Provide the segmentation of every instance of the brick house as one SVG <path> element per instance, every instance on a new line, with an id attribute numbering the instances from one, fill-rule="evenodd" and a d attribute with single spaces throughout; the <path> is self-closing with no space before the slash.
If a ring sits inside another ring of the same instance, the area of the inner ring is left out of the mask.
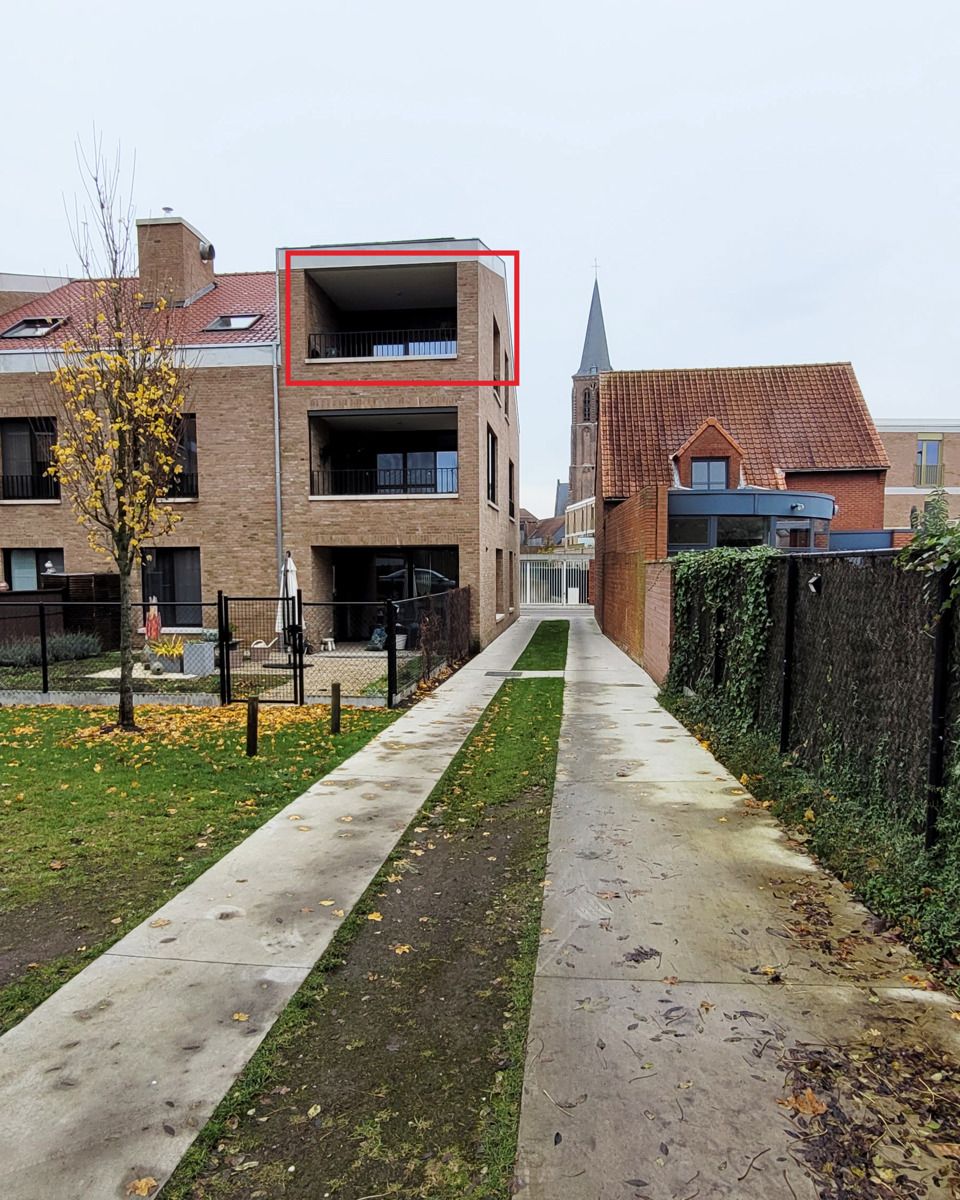
<path id="1" fill-rule="evenodd" d="M 284 550 L 292 551 L 306 600 L 382 600 L 469 584 L 472 590 L 472 635 L 485 645 L 516 616 L 518 423 L 514 388 L 415 384 L 404 380 L 510 379 L 512 346 L 504 273 L 500 259 L 470 256 L 482 242 L 454 240 L 389 244 L 407 255 L 366 259 L 351 251 L 389 248 L 375 242 L 324 258 L 291 258 L 289 331 L 285 329 L 283 251 L 276 271 L 216 275 L 212 245 L 181 217 L 138 220 L 139 287 L 149 298 L 163 293 L 176 307 L 176 331 L 193 371 L 180 452 L 183 471 L 174 497 L 184 519 L 148 553 L 143 588 L 173 607 L 174 625 L 192 625 L 190 604 L 214 599 L 218 588 L 234 595 L 274 596 Z M 48 378 L 58 342 L 74 333 L 90 290 L 77 280 L 58 286 L 15 289 L 29 298 L 0 318 L 0 576 L 14 590 L 31 590 L 46 562 L 69 573 L 105 569 L 45 470 L 56 429 L 56 401 Z M 316 384 L 361 376 L 370 383 L 356 386 L 287 386 L 281 349 L 289 332 L 291 376 Z M 408 253 L 419 248 L 449 251 L 443 259 Z"/>
<path id="2" fill-rule="evenodd" d="M 960 518 L 960 420 L 888 419 L 876 421 L 876 426 L 891 464 L 886 480 L 884 520 L 885 527 L 897 530 L 910 528 L 912 509 L 921 513 L 933 487 L 942 487 L 946 493 L 951 517 Z"/>
<path id="3" fill-rule="evenodd" d="M 597 612 L 602 628 L 638 660 L 650 655 L 651 636 L 663 642 L 663 631 L 650 629 L 651 612 L 670 606 L 646 601 L 652 582 L 646 568 L 681 550 L 768 544 L 787 550 L 878 544 L 883 538 L 884 485 L 889 462 L 849 363 L 789 366 L 651 371 L 622 371 L 601 373 L 598 430 L 596 536 Z M 669 571 L 659 571 L 657 585 L 669 587 Z"/>

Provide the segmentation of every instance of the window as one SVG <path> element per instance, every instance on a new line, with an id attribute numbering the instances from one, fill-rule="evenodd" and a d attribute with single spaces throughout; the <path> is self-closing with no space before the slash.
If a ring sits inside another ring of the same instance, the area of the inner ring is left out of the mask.
<path id="1" fill-rule="evenodd" d="M 239 314 L 235 315 L 219 315 L 205 327 L 205 331 L 245 330 L 250 328 L 261 319 L 262 314 Z"/>
<path id="2" fill-rule="evenodd" d="M 934 487 L 942 484 L 943 474 L 942 449 L 942 435 L 923 434 L 918 436 L 916 456 L 914 486 L 921 487 Z"/>
<path id="3" fill-rule="evenodd" d="M 775 545 L 782 550 L 810 549 L 811 544 L 811 523 L 808 519 L 800 518 L 781 518 L 776 519 L 775 534 Z"/>
<path id="4" fill-rule="evenodd" d="M 155 599 L 158 603 L 162 625 L 167 628 L 202 626 L 200 559 L 200 550 L 196 548 L 152 548 L 144 551 L 142 576 L 144 601 L 149 603 Z"/>
<path id="5" fill-rule="evenodd" d="M 504 613 L 504 559 L 503 550 L 498 548 L 495 552 L 496 566 L 496 615 L 500 618 Z"/>
<path id="6" fill-rule="evenodd" d="M 44 336 L 61 325 L 66 321 L 67 317 L 31 317 L 23 319 L 3 332 L 2 338 L 39 338 Z"/>
<path id="7" fill-rule="evenodd" d="M 513 551 L 509 551 L 509 579 L 508 583 L 509 593 L 509 607 L 512 612 L 515 605 L 515 556 Z"/>
<path id="8" fill-rule="evenodd" d="M 706 547 L 709 543 L 709 519 L 705 516 L 671 516 L 668 522 L 668 543 L 671 549 L 675 548 Z"/>
<path id="9" fill-rule="evenodd" d="M 487 500 L 496 505 L 498 492 L 497 485 L 497 476 L 498 466 L 497 462 L 498 446 L 498 440 L 491 427 L 487 425 Z"/>
<path id="10" fill-rule="evenodd" d="M 197 440 L 196 427 L 196 418 L 194 414 L 183 414 L 180 419 L 177 444 L 176 463 L 182 468 L 180 473 L 172 478 L 169 492 L 170 498 L 192 498 L 198 496 Z"/>
<path id="11" fill-rule="evenodd" d="M 722 490 L 728 487 L 728 458 L 696 458 L 691 460 L 691 486 L 696 489 L 711 490 Z"/>
<path id="12" fill-rule="evenodd" d="M 766 543 L 768 536 L 768 519 L 761 516 L 718 516 L 716 546 L 747 547 Z"/>
<path id="13" fill-rule="evenodd" d="M 411 494 L 456 494 L 458 484 L 458 452 L 454 450 L 439 451 L 429 450 L 425 451 L 407 451 L 381 452 L 376 455 L 376 493 Z M 370 472 L 359 470 L 358 494 L 364 494 L 365 481 Z"/>
<path id="14" fill-rule="evenodd" d="M 509 419 L 510 413 L 510 388 L 505 384 L 503 390 L 504 412 L 506 418 Z M 504 358 L 504 381 L 511 379 L 511 368 L 509 355 L 505 351 Z"/>
<path id="15" fill-rule="evenodd" d="M 39 585 L 39 576 L 64 573 L 64 554 L 62 549 L 46 549 L 6 549 L 2 551 L 3 563 L 3 575 L 12 591 L 36 591 Z"/>
<path id="16" fill-rule="evenodd" d="M 591 392 L 589 388 L 585 390 L 583 397 L 583 407 L 582 420 L 585 422 L 591 422 Z"/>
<path id="17" fill-rule="evenodd" d="M 512 460 L 508 462 L 508 507 L 509 515 L 511 519 L 515 518 L 515 466 Z"/>
<path id="18" fill-rule="evenodd" d="M 52 418 L 0 419 L 0 498 L 7 500 L 48 500 L 60 498 L 59 482 L 48 474 L 51 458 L 51 448 L 56 438 L 56 421 Z"/>
<path id="19" fill-rule="evenodd" d="M 501 380 L 502 351 L 501 348 L 501 336 L 499 326 L 495 318 L 493 319 L 493 351 L 492 355 L 493 379 L 497 381 Z M 494 395 L 499 399 L 500 389 L 498 385 L 494 385 Z"/>

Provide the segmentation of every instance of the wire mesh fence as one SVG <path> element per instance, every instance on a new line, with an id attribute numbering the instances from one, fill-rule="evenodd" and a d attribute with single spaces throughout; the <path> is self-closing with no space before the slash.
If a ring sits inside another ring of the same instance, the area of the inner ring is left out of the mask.
<path id="1" fill-rule="evenodd" d="M 329 703 L 332 684 L 339 684 L 343 704 L 392 705 L 443 666 L 469 656 L 470 598 L 468 587 L 450 592 L 398 602 L 304 602 L 300 593 L 286 597 L 218 597 L 217 602 L 161 605 L 139 604 L 134 607 L 132 635 L 135 648 L 134 697 L 167 703 L 213 704 L 258 699 L 268 703 Z M 70 602 L 55 598 L 18 602 L 11 596 L 0 603 L 0 703 L 56 702 L 82 704 L 113 703 L 120 688 L 120 602 L 116 601 Z M 164 617 L 172 621 L 175 609 L 179 624 L 164 628 Z"/>
<path id="2" fill-rule="evenodd" d="M 922 577 L 899 569 L 893 552 L 775 555 L 766 561 L 765 601 L 759 613 L 746 602 L 746 577 L 732 579 L 720 603 L 694 589 L 675 618 L 685 646 L 681 676 L 673 681 L 711 699 L 711 709 L 721 713 L 726 697 L 744 707 L 753 725 L 814 772 L 826 768 L 874 805 L 880 804 L 898 825 L 920 832 L 929 822 L 930 806 L 944 781 L 944 770 L 931 773 L 932 730 L 938 703 L 942 706 L 946 730 L 956 730 L 960 714 L 960 637 L 937 638 L 936 604 L 926 597 Z M 751 679 L 736 675 L 747 621 L 762 623 L 767 652 Z M 934 685 L 937 653 L 946 659 L 944 695 L 937 700 Z M 945 738 L 946 773 L 958 757 L 958 743 Z"/>

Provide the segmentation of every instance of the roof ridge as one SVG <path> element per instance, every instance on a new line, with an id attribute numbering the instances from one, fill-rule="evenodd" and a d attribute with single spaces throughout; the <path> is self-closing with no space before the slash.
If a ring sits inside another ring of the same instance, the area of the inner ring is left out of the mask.
<path id="1" fill-rule="evenodd" d="M 670 367 L 619 369 L 608 368 L 603 374 L 624 375 L 657 374 L 672 373 L 676 374 L 687 373 L 716 373 L 732 371 L 749 371 L 794 369 L 818 367 L 852 367 L 852 360 L 833 360 L 831 361 L 786 363 L 761 363 L 721 366 L 697 367 Z"/>

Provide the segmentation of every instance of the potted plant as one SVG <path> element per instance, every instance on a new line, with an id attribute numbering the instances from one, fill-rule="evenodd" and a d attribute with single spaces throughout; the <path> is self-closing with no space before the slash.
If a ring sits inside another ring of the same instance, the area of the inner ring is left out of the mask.
<path id="1" fill-rule="evenodd" d="M 183 649 L 183 669 L 185 674 L 197 676 L 206 676 L 214 673 L 215 667 L 215 647 L 218 636 L 216 630 L 204 630 L 199 639 L 185 642 Z"/>
<path id="2" fill-rule="evenodd" d="M 167 636 L 150 643 L 152 661 L 160 664 L 165 672 L 172 673 L 180 673 L 182 669 L 182 658 L 184 651 L 184 644 L 182 638 L 175 636 Z"/>

